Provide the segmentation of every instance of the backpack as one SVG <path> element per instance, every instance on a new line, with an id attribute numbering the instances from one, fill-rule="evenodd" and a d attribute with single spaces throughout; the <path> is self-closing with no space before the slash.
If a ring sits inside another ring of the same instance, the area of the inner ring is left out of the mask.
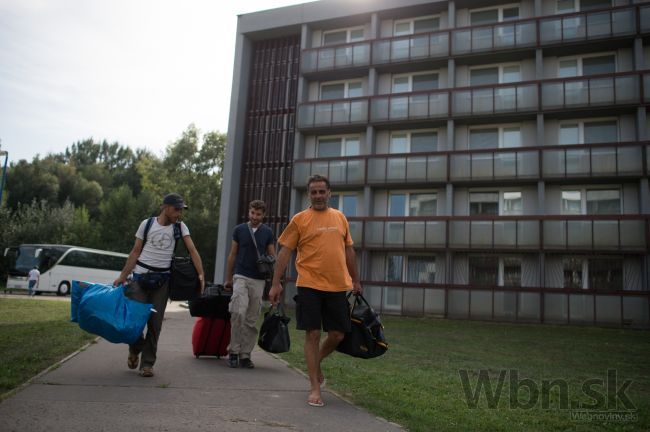
<path id="1" fill-rule="evenodd" d="M 166 272 L 171 270 L 172 266 L 165 268 L 161 268 L 150 266 L 141 262 L 141 261 L 137 259 L 136 264 L 148 270 L 155 272 Z M 178 241 L 182 236 L 181 231 L 181 223 L 177 221 L 174 225 L 174 239 L 175 243 L 174 248 L 174 253 L 175 253 Z M 155 217 L 150 217 L 147 221 L 144 231 L 143 242 L 143 248 L 147 241 L 148 234 L 155 219 Z"/>

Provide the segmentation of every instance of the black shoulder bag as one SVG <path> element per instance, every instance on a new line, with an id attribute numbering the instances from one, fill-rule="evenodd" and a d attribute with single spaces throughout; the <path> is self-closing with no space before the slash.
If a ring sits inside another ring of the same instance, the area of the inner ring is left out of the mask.
<path id="1" fill-rule="evenodd" d="M 258 259 L 256 263 L 258 272 L 265 276 L 266 279 L 272 277 L 274 269 L 275 259 L 273 256 L 264 254 L 265 255 L 260 254 L 253 231 L 250 225 L 251 224 L 247 224 L 250 234 L 254 244 Z"/>
<path id="2" fill-rule="evenodd" d="M 367 359 L 380 356 L 386 352 L 388 347 L 384 334 L 384 329 L 379 316 L 368 303 L 364 297 L 360 294 L 355 294 L 353 303 L 349 305 L 350 309 L 351 327 L 351 331 L 345 334 L 344 338 L 335 350 L 354 357 Z M 347 294 L 348 302 L 353 293 L 351 292 Z"/>
<path id="3" fill-rule="evenodd" d="M 264 315 L 264 320 L 261 326 L 258 341 L 259 347 L 268 352 L 275 353 L 281 353 L 290 351 L 290 339 L 288 325 L 290 318 L 286 316 L 280 302 L 275 309 L 273 305 Z"/>
<path id="4" fill-rule="evenodd" d="M 178 240 L 182 238 L 181 226 L 178 222 L 174 224 L 174 236 L 176 243 L 174 249 L 174 255 L 172 256 L 170 286 L 169 296 L 170 300 L 191 300 L 198 296 L 200 289 L 200 281 L 195 266 L 190 257 L 181 257 L 175 255 L 178 244 Z"/>

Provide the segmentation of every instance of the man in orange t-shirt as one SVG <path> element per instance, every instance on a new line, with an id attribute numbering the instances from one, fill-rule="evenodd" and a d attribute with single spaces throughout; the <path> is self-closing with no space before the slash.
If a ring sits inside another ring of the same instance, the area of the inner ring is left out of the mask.
<path id="1" fill-rule="evenodd" d="M 320 387 L 324 380 L 320 364 L 338 345 L 350 328 L 350 319 L 346 291 L 351 289 L 356 293 L 362 292 L 357 270 L 356 257 L 347 219 L 341 212 L 328 207 L 331 194 L 329 181 L 325 176 L 313 175 L 308 179 L 308 190 L 311 207 L 295 215 L 278 240 L 281 249 L 277 257 L 276 266 L 269 297 L 272 304 L 278 303 L 283 288 L 280 281 L 294 250 L 297 250 L 296 262 L 297 276 L 296 318 L 298 330 L 306 330 L 304 352 L 310 380 L 310 392 L 307 403 L 312 406 L 323 406 Z M 321 345 L 321 329 L 328 334 Z"/>

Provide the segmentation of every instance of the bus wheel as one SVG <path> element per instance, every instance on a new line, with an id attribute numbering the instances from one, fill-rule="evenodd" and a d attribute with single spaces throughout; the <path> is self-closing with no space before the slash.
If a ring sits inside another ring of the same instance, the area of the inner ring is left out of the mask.
<path id="1" fill-rule="evenodd" d="M 67 282 L 62 282 L 59 286 L 57 291 L 57 295 L 60 296 L 64 296 L 69 294 L 70 292 L 70 284 Z"/>

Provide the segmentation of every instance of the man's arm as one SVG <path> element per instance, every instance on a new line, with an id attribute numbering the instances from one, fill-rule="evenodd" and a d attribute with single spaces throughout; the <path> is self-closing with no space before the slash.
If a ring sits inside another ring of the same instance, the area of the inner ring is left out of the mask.
<path id="1" fill-rule="evenodd" d="M 183 237 L 186 248 L 190 254 L 193 263 L 198 274 L 199 279 L 200 283 L 200 292 L 203 293 L 205 286 L 205 281 L 203 268 L 201 259 L 199 254 L 190 236 L 188 235 Z"/>
<path id="2" fill-rule="evenodd" d="M 280 280 L 284 273 L 287 267 L 293 251 L 287 247 L 281 247 L 277 255 L 274 273 L 273 276 L 271 288 L 269 292 L 269 301 L 274 305 L 278 303 L 281 294 L 283 290 Z"/>
<path id="3" fill-rule="evenodd" d="M 276 255 L 275 247 L 273 243 L 271 243 L 267 246 L 266 253 L 267 255 L 275 257 Z"/>
<path id="4" fill-rule="evenodd" d="M 232 239 L 230 252 L 227 259 L 226 274 L 225 273 L 224 287 L 228 289 L 232 289 L 233 283 L 233 275 L 234 267 L 238 250 L 238 243 Z"/>
<path id="5" fill-rule="evenodd" d="M 345 246 L 346 263 L 347 269 L 352 279 L 353 286 L 352 289 L 354 293 L 362 293 L 363 289 L 360 283 L 356 259 L 356 253 L 353 246 Z"/>
<path id="6" fill-rule="evenodd" d="M 113 287 L 125 283 L 128 276 L 131 272 L 135 266 L 138 259 L 142 251 L 143 245 L 142 239 L 136 238 L 134 245 L 126 261 L 125 265 L 118 278 L 113 282 Z"/>

